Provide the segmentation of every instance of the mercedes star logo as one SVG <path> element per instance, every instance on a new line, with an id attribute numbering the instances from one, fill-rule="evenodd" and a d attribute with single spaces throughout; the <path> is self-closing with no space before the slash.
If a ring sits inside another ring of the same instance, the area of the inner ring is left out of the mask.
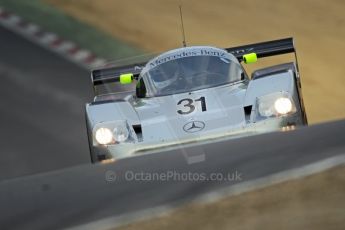
<path id="1" fill-rule="evenodd" d="M 183 127 L 183 129 L 185 132 L 192 133 L 200 131 L 204 129 L 205 125 L 205 123 L 201 121 L 193 121 L 186 123 Z"/>

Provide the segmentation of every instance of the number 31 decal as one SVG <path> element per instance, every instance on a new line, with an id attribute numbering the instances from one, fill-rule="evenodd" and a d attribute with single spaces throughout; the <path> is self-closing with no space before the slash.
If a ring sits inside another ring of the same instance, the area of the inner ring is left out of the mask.
<path id="1" fill-rule="evenodd" d="M 178 113 L 183 115 L 191 113 L 195 110 L 195 105 L 193 105 L 197 102 L 199 102 L 201 103 L 201 107 L 202 111 L 203 112 L 207 110 L 206 106 L 206 102 L 205 97 L 200 97 L 200 98 L 195 100 L 188 98 L 183 99 L 178 102 L 177 105 L 181 105 L 185 108 L 187 109 L 183 110 L 177 110 L 177 114 Z"/>

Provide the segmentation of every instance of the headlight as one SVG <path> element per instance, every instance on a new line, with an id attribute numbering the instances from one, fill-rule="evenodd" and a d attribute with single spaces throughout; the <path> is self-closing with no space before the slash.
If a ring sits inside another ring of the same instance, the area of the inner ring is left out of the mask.
<path id="1" fill-rule="evenodd" d="M 111 130 L 107 128 L 102 128 L 104 127 L 97 129 L 95 133 L 95 137 L 96 141 L 100 144 L 105 145 L 112 143 L 114 139 L 113 134 Z"/>
<path id="2" fill-rule="evenodd" d="M 275 101 L 274 106 L 275 110 L 280 114 L 284 115 L 287 114 L 292 111 L 292 103 L 290 99 L 285 97 L 280 97 L 282 98 L 279 98 Z"/>
<path id="3" fill-rule="evenodd" d="M 294 103 L 289 94 L 285 92 L 276 92 L 278 93 L 269 94 L 258 98 L 257 101 L 258 112 L 260 116 L 265 117 L 277 116 L 282 115 L 290 114 L 296 112 L 296 108 Z"/>
<path id="4" fill-rule="evenodd" d="M 118 142 L 123 142 L 127 140 L 129 136 L 129 132 L 128 128 L 124 125 L 118 125 L 117 127 L 116 125 L 113 131 L 115 140 Z"/>
<path id="5" fill-rule="evenodd" d="M 128 125 L 126 121 L 127 120 L 115 120 L 117 121 L 103 122 L 95 125 L 93 133 L 94 140 L 93 142 L 94 146 L 101 145 L 107 145 L 119 143 L 128 141 L 133 139 Z"/>

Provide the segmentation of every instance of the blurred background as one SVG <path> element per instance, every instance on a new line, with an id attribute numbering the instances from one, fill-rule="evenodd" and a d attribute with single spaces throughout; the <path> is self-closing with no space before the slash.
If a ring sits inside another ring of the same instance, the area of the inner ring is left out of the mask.
<path id="1" fill-rule="evenodd" d="M 100 0 L 96 1 L 80 0 L 35 0 L 31 1 L 17 0 L 0 0 L 2 5 L 18 12 L 26 18 L 73 41 L 93 51 L 98 55 L 109 60 L 114 60 L 144 53 L 155 53 L 182 46 L 182 42 L 180 18 L 178 6 L 182 4 L 187 41 L 188 45 L 211 45 L 219 47 L 228 47 L 287 37 L 294 37 L 299 59 L 305 102 L 310 124 L 339 119 L 345 117 L 345 105 L 342 101 L 345 97 L 345 81 L 342 55 L 345 50 L 345 17 L 343 13 L 345 8 L 345 2 L 341 0 L 324 1 L 320 0 L 293 0 L 289 1 L 277 0 L 254 1 L 250 0 L 237 1 L 219 0 L 210 1 L 204 0 L 149 0 L 145 1 L 131 0 L 124 1 L 116 0 Z M 280 56 L 273 61 L 269 60 L 260 61 L 268 64 L 279 63 Z"/>
<path id="2" fill-rule="evenodd" d="M 311 123 L 327 121 L 345 117 L 345 77 L 345 72 L 343 54 L 345 50 L 345 14 L 344 16 L 345 2 L 341 0 L 324 1 L 320 0 L 269 0 L 259 1 L 247 0 L 239 1 L 217 0 L 212 1 L 204 0 L 167 0 L 163 1 L 155 0 L 140 1 L 134 0 L 121 1 L 107 0 L 90 1 L 86 0 L 44 0 L 47 4 L 51 4 L 69 15 L 129 44 L 138 47 L 147 52 L 159 52 L 181 46 L 181 36 L 178 5 L 183 4 L 184 21 L 188 45 L 213 45 L 219 47 L 229 47 L 244 44 L 289 37 L 294 37 L 299 58 L 304 95 L 308 117 Z"/>

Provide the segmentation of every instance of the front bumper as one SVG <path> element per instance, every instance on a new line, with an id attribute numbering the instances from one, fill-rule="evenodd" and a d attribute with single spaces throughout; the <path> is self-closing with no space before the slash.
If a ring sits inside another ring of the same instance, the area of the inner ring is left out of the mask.
<path id="1" fill-rule="evenodd" d="M 94 146 L 92 153 L 100 161 L 112 159 L 117 159 L 135 156 L 142 154 L 147 154 L 157 152 L 166 149 L 182 148 L 191 144 L 201 143 L 205 144 L 216 141 L 236 138 L 270 132 L 277 131 L 287 131 L 295 129 L 296 127 L 305 125 L 306 123 L 303 118 L 303 116 L 298 113 L 291 115 L 282 117 L 270 118 L 255 122 L 248 122 L 243 127 L 234 129 L 227 127 L 222 130 L 217 130 L 212 132 L 188 139 L 180 139 L 169 141 L 150 143 L 141 142 L 133 143 L 124 143 L 112 145 L 100 146 Z"/>

